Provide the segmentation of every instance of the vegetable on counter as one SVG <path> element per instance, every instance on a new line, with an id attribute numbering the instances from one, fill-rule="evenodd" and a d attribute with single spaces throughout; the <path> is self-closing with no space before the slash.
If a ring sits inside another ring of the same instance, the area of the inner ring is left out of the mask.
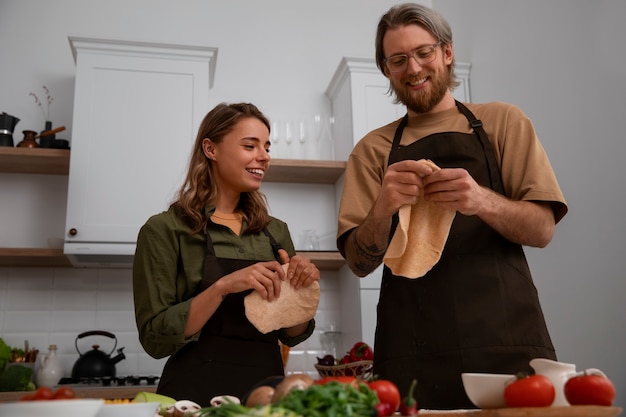
<path id="1" fill-rule="evenodd" d="M 380 379 L 375 379 L 367 384 L 370 389 L 375 392 L 380 404 L 377 407 L 378 417 L 385 417 L 394 414 L 398 409 L 400 405 L 401 399 L 400 393 L 396 385 L 392 381 Z"/>
<path id="2" fill-rule="evenodd" d="M 591 369 L 578 373 L 567 380 L 564 387 L 564 393 L 568 402 L 572 405 L 588 405 L 611 406 L 615 398 L 615 387 L 609 378 L 600 371 L 596 369 Z"/>
<path id="3" fill-rule="evenodd" d="M 29 401 L 52 400 L 63 400 L 72 399 L 76 398 L 76 394 L 74 390 L 70 387 L 66 387 L 62 386 L 55 390 L 53 390 L 47 387 L 39 387 L 33 392 L 25 395 L 20 398 L 20 401 Z"/>
<path id="4" fill-rule="evenodd" d="M 351 383 L 343 383 L 336 381 L 330 381 L 325 384 L 314 384 L 304 389 L 292 389 L 279 399 L 269 404 L 250 407 L 233 403 L 225 403 L 218 407 L 201 408 L 193 417 L 315 417 L 338 416 L 365 417 L 374 417 L 375 408 L 379 401 L 375 392 L 368 387 L 366 383 L 361 382 Z"/>
<path id="5" fill-rule="evenodd" d="M 417 402 L 414 397 L 414 391 L 417 383 L 417 379 L 413 379 L 413 380 L 408 393 L 403 399 L 400 405 L 399 411 L 402 416 L 416 416 L 418 413 L 418 407 Z"/>
<path id="6" fill-rule="evenodd" d="M 12 356 L 12 349 L 4 342 L 2 338 L 0 338 L 0 371 L 1 373 L 5 366 L 5 364 L 9 362 Z"/>
<path id="7" fill-rule="evenodd" d="M 504 392 L 504 396 L 505 402 L 508 407 L 549 407 L 553 402 L 556 394 L 554 386 L 550 380 L 546 376 L 538 374 L 532 375 L 522 372 L 517 374 L 515 380 L 506 385 Z"/>
<path id="8" fill-rule="evenodd" d="M 31 382 L 33 371 L 31 368 L 21 365 L 14 365 L 5 368 L 0 375 L 0 392 L 19 391 L 34 391 L 36 387 L 32 381 Z"/>

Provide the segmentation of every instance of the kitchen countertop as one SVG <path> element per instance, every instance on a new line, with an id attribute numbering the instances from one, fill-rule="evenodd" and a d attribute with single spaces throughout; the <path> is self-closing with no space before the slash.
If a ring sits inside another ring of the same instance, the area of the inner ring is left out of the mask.
<path id="1" fill-rule="evenodd" d="M 133 399 L 138 392 L 156 392 L 157 385 L 147 385 L 143 384 L 139 385 L 109 386 L 103 386 L 100 384 L 69 384 L 61 386 L 70 387 L 75 390 L 77 397 L 81 398 L 112 399 Z M 0 392 L 0 402 L 7 402 L 16 401 L 29 392 Z"/>

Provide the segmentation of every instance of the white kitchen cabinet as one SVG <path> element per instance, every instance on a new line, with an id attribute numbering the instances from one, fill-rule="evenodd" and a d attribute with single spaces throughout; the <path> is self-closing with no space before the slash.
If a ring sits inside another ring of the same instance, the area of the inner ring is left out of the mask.
<path id="1" fill-rule="evenodd" d="M 209 92 L 215 70 L 217 49 L 211 47 L 178 45 L 70 37 L 70 43 L 76 64 L 76 73 L 72 139 L 64 252 L 75 266 L 123 266 L 133 256 L 138 230 L 149 216 L 166 209 L 182 181 L 196 132 L 209 107 Z"/>
<path id="2" fill-rule="evenodd" d="M 340 160 L 346 160 L 355 144 L 370 131 L 404 116 L 406 110 L 403 105 L 394 104 L 392 97 L 388 95 L 389 81 L 378 69 L 373 59 L 343 57 L 326 91 L 332 105 L 333 127 L 332 132 L 336 158 Z M 362 340 L 368 343 L 373 343 L 376 320 L 376 310 L 382 274 L 382 265 L 365 278 L 357 278 L 347 266 L 341 269 L 341 291 L 345 301 L 342 306 L 342 329 L 347 329 L 346 340 Z M 454 90 L 454 95 L 457 100 L 464 102 L 470 102 L 469 78 L 470 64 L 457 62 L 455 69 L 457 77 L 461 84 Z"/>

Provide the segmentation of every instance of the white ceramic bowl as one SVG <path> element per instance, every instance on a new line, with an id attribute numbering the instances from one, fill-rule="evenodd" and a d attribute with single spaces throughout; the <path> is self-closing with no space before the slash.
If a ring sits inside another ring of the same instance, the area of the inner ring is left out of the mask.
<path id="1" fill-rule="evenodd" d="M 90 417 L 96 417 L 97 413 L 104 405 L 104 400 L 96 399 L 71 399 L 67 400 L 31 401 L 25 401 L 5 403 L 0 403 L 0 417 L 67 417 L 71 416 Z"/>
<path id="2" fill-rule="evenodd" d="M 504 400 L 504 390 L 507 383 L 516 377 L 511 374 L 468 373 L 463 373 L 462 378 L 463 384 L 467 395 L 474 405 L 482 409 L 495 408 L 502 408 L 507 406 Z"/>
<path id="3" fill-rule="evenodd" d="M 160 403 L 154 402 L 140 402 L 134 403 L 105 404 L 96 415 L 96 417 L 155 417 L 160 407 Z"/>

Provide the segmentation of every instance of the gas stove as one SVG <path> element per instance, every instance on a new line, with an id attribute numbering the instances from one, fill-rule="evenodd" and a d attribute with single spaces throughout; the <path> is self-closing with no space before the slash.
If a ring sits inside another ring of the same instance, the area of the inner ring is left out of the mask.
<path id="1" fill-rule="evenodd" d="M 143 385 L 154 386 L 159 378 L 156 376 L 131 376 L 119 377 L 103 376 L 105 377 L 77 378 L 65 377 L 60 380 L 58 384 L 61 385 L 67 385 L 80 386 L 84 385 L 97 386 L 138 386 Z"/>

